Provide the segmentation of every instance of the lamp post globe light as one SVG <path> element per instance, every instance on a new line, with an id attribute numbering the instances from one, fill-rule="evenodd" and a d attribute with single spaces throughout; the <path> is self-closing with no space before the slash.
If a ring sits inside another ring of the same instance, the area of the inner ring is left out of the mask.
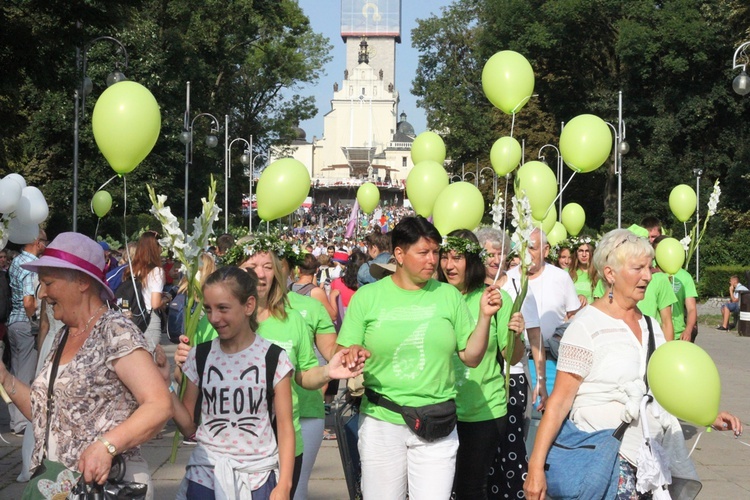
<path id="1" fill-rule="evenodd" d="M 229 116 L 225 114 L 225 196 L 224 219 L 224 233 L 228 233 L 229 205 L 228 200 L 229 184 L 229 180 L 231 177 L 231 148 L 234 143 L 239 141 L 244 142 L 245 146 L 244 152 L 240 157 L 240 162 L 245 168 L 251 163 L 251 154 L 252 144 L 243 138 L 238 137 L 230 141 L 229 136 Z"/>
<path id="2" fill-rule="evenodd" d="M 88 58 L 88 51 L 93 45 L 101 41 L 108 42 L 116 46 L 118 56 L 114 71 L 109 74 L 106 80 L 107 87 L 127 79 L 120 69 L 121 64 L 124 69 L 128 69 L 128 54 L 123 44 L 115 38 L 110 36 L 101 36 L 91 40 L 85 44 L 83 50 L 76 48 L 76 73 L 80 83 L 74 92 L 74 133 L 73 156 L 73 177 L 72 230 L 77 233 L 78 200 L 79 143 L 80 123 L 82 116 L 81 110 L 85 111 L 85 102 L 86 96 L 90 95 L 94 86 L 92 80 L 87 76 Z M 118 58 L 121 52 L 124 59 Z"/>
<path id="3" fill-rule="evenodd" d="M 268 159 L 265 154 L 259 153 L 252 158 L 252 161 L 250 162 L 249 181 L 249 233 L 252 233 L 252 214 L 253 208 L 252 206 L 253 186 L 255 174 L 255 162 L 260 158 Z M 251 151 L 250 154 L 252 156 Z"/>
<path id="4" fill-rule="evenodd" d="M 206 136 L 205 141 L 206 147 L 213 148 L 218 145 L 218 139 L 216 135 L 220 129 L 219 121 L 215 116 L 209 113 L 200 113 L 190 120 L 190 82 L 187 82 L 186 99 L 186 109 L 184 117 L 184 128 L 178 139 L 185 145 L 185 174 L 184 197 L 184 230 L 187 234 L 188 226 L 188 204 L 189 182 L 189 169 L 193 160 L 194 136 L 193 137 L 194 124 L 197 119 L 204 116 L 209 118 L 213 121 L 210 133 Z"/>
<path id="5" fill-rule="evenodd" d="M 750 78 L 746 71 L 746 67 L 747 63 L 738 63 L 737 61 L 738 57 L 742 58 L 746 61 L 750 60 L 750 57 L 745 52 L 746 49 L 750 48 L 750 42 L 745 42 L 736 49 L 733 60 L 733 69 L 741 68 L 741 73 L 733 79 L 733 90 L 738 94 L 742 96 L 747 95 L 750 91 Z"/>

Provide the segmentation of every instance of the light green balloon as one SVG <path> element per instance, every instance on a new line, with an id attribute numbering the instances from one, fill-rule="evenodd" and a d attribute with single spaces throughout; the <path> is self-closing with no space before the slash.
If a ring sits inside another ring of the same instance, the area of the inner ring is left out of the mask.
<path id="1" fill-rule="evenodd" d="M 160 133 L 161 121 L 159 106 L 149 90 L 136 82 L 122 81 L 111 86 L 103 92 L 97 101 L 92 116 L 92 128 L 96 143 L 113 170 L 119 174 L 126 174 L 132 171 L 144 160 L 154 147 Z"/>
<path id="2" fill-rule="evenodd" d="M 551 169 L 545 164 L 539 161 L 530 161 L 521 166 L 518 171 L 518 188 L 515 195 L 520 196 L 520 190 L 524 191 L 526 196 L 529 200 L 533 217 L 538 220 L 543 220 L 547 213 L 548 208 L 551 206 L 557 195 L 557 184 L 555 176 Z"/>
<path id="3" fill-rule="evenodd" d="M 517 113 L 528 101 L 533 93 L 535 81 L 533 68 L 525 57 L 516 51 L 506 50 L 495 53 L 485 64 L 482 73 L 482 88 L 487 98 L 493 105 L 507 114 Z"/>
<path id="4" fill-rule="evenodd" d="M 293 158 L 282 158 L 271 163 L 262 173 L 257 186 L 257 199 L 258 215 L 262 220 L 269 221 L 288 215 L 301 206 L 310 191 L 310 177 L 306 167 L 300 162 Z"/>
<path id="5" fill-rule="evenodd" d="M 683 184 L 674 187 L 670 193 L 669 200 L 669 205 L 672 212 L 679 221 L 685 222 L 691 218 L 697 207 L 697 197 L 695 192 L 690 186 Z"/>
<path id="6" fill-rule="evenodd" d="M 547 233 L 547 237 L 548 243 L 552 246 L 556 245 L 567 238 L 567 232 L 565 228 L 562 223 L 555 221 L 553 228 Z"/>
<path id="7" fill-rule="evenodd" d="M 369 182 L 363 184 L 358 188 L 357 195 L 357 200 L 362 211 L 369 214 L 376 208 L 380 200 L 380 195 L 378 187 L 374 184 Z"/>
<path id="8" fill-rule="evenodd" d="M 493 168 L 496 174 L 501 177 L 506 175 L 515 169 L 520 163 L 522 156 L 522 151 L 520 143 L 514 137 L 503 137 L 494 142 L 490 152 L 490 160 Z"/>
<path id="9" fill-rule="evenodd" d="M 549 234 L 553 229 L 555 225 L 557 218 L 557 213 L 555 207 L 551 206 L 545 218 L 541 221 L 537 220 L 532 217 L 532 221 L 535 226 L 541 228 L 548 237 L 549 242 Z"/>
<path id="10" fill-rule="evenodd" d="M 106 191 L 101 190 L 96 192 L 92 199 L 92 203 L 91 204 L 93 212 L 100 218 L 104 217 L 110 210 L 112 205 L 112 198 L 110 194 Z"/>
<path id="11" fill-rule="evenodd" d="M 666 238 L 659 242 L 655 252 L 655 256 L 657 264 L 665 273 L 672 275 L 676 274 L 680 270 L 684 264 L 686 256 L 684 248 L 680 242 L 674 238 Z"/>
<path id="12" fill-rule="evenodd" d="M 448 174 L 440 163 L 430 160 L 426 160 L 415 165 L 410 172 L 406 181 L 406 193 L 409 200 L 416 213 L 426 218 L 432 215 L 435 202 L 438 196 L 449 184 Z"/>
<path id="13" fill-rule="evenodd" d="M 443 139 L 437 133 L 430 131 L 426 131 L 419 134 L 412 143 L 411 152 L 412 161 L 415 165 L 424 161 L 432 161 L 436 162 L 442 166 L 446 156 L 446 149 Z"/>
<path id="14" fill-rule="evenodd" d="M 576 203 L 568 203 L 562 208 L 561 219 L 562 223 L 569 234 L 573 236 L 577 236 L 585 224 L 586 217 L 585 212 L 582 206 Z"/>
<path id="15" fill-rule="evenodd" d="M 482 194 L 472 183 L 464 182 L 456 182 L 448 186 L 440 193 L 435 202 L 433 215 L 434 225 L 443 236 L 457 229 L 464 229 L 473 230 L 480 224 L 485 208 L 485 202 Z"/>
<path id="16" fill-rule="evenodd" d="M 560 151 L 564 161 L 575 172 L 584 173 L 596 170 L 606 161 L 610 154 L 613 144 L 613 137 L 609 127 L 601 118 L 590 114 L 583 114 L 572 119 L 564 127 L 560 137 Z"/>
<path id="17" fill-rule="evenodd" d="M 649 385 L 657 402 L 666 410 L 676 417 L 701 426 L 710 426 L 718 415 L 721 391 L 721 384 L 718 371 L 712 359 L 702 348 L 691 342 L 672 341 L 661 345 L 653 354 L 648 365 L 647 373 Z"/>

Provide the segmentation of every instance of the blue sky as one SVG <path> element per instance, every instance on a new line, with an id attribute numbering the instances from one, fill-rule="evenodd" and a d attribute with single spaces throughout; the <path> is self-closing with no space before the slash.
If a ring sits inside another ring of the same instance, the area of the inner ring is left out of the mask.
<path id="1" fill-rule="evenodd" d="M 345 66 L 345 46 L 340 36 L 341 8 L 341 0 L 298 0 L 300 6 L 310 19 L 313 30 L 328 37 L 332 47 L 332 59 L 325 67 L 325 74 L 315 86 L 305 86 L 294 90 L 303 95 L 315 95 L 318 111 L 315 118 L 303 122 L 299 125 L 306 131 L 308 142 L 314 136 L 323 137 L 323 117 L 330 109 L 330 102 L 333 92 L 333 84 L 337 81 L 341 83 Z M 397 44 L 396 65 L 396 87 L 400 94 L 399 112 L 406 112 L 409 121 L 414 127 L 417 134 L 426 129 L 426 118 L 423 110 L 416 105 L 416 98 L 410 92 L 418 61 L 418 52 L 411 47 L 411 31 L 416 25 L 417 18 L 424 19 L 433 14 L 440 14 L 440 8 L 451 4 L 453 0 L 402 0 L 401 31 L 401 44 Z"/>

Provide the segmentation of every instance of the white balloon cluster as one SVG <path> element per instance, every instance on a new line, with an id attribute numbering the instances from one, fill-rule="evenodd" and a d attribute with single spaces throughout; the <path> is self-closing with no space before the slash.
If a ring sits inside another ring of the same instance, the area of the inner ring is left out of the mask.
<path id="1" fill-rule="evenodd" d="M 25 179 L 17 173 L 11 173 L 0 180 L 0 212 L 3 216 L 0 220 L 0 248 L 4 248 L 8 241 L 18 244 L 24 244 L 32 242 L 38 237 L 40 224 L 47 218 L 49 209 L 43 194 L 39 189 L 33 186 L 27 186 Z"/>

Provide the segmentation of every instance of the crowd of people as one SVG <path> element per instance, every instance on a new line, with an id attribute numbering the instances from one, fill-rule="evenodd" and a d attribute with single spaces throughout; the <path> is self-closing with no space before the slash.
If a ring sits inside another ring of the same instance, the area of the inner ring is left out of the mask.
<path id="1" fill-rule="evenodd" d="M 173 261 L 163 259 L 158 234 L 149 231 L 120 253 L 77 233 L 62 233 L 50 242 L 43 231 L 13 258 L 7 273 L 12 305 L 2 325 L 10 348 L 9 370 L 0 362 L 0 383 L 11 399 L 11 431 L 25 434 L 23 482 L 47 459 L 81 473 L 86 482 L 104 483 L 116 456 L 124 457 L 128 480 L 151 485 L 147 466 L 138 446 L 158 435 L 171 418 L 193 448 L 179 498 L 307 498 L 310 475 L 323 439 L 332 436 L 324 421 L 342 379 L 358 380 L 365 389 L 359 404 L 358 444 L 363 498 L 546 498 L 546 456 L 566 421 L 587 432 L 626 426 L 619 454 L 616 498 L 648 498 L 654 491 L 639 487 L 639 451 L 644 445 L 644 428 L 676 458 L 663 465 L 683 491 L 699 492 L 697 477 L 685 453 L 678 422 L 649 397 L 645 375 L 648 352 L 670 340 L 695 341 L 697 326 L 695 283 L 686 271 L 670 277 L 652 263 L 661 230 L 656 219 L 607 233 L 598 242 L 589 237 L 570 238 L 551 251 L 543 230 L 533 230 L 529 243 L 530 264 L 522 266 L 507 234 L 490 226 L 442 234 L 427 220 L 396 209 L 381 213 L 359 234 L 348 232 L 344 222 L 275 234 L 257 233 L 237 239 L 225 233 L 204 254 L 199 280 L 204 312 L 195 333 L 179 337 L 173 372 L 160 344 L 166 342 L 171 302 L 190 290 Z M 740 419 L 721 411 L 713 424 L 716 429 L 742 433 Z M 543 413 L 530 458 L 525 447 L 533 409 Z M 133 283 L 139 307 L 123 307 L 122 288 Z M 731 296 L 742 290 L 732 281 Z M 0 267 L 8 255 L 0 252 Z"/>

